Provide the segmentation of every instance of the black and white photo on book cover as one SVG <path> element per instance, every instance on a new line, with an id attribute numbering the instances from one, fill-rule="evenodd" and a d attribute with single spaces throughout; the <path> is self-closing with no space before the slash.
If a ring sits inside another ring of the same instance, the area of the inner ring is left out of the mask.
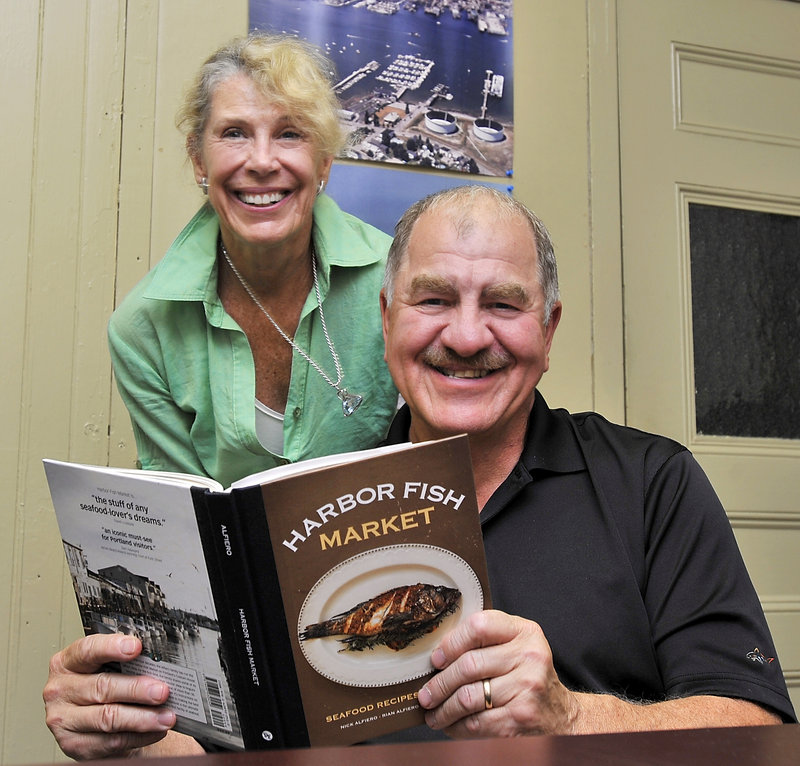
<path id="1" fill-rule="evenodd" d="M 144 650 L 139 658 L 118 668 L 125 673 L 152 675 L 168 683 L 171 691 L 168 704 L 178 715 L 178 730 L 233 748 L 243 748 L 240 725 L 221 657 L 219 627 L 189 487 L 164 479 L 155 484 L 143 483 L 112 469 L 94 468 L 78 473 L 51 461 L 45 465 L 51 487 L 75 512 L 58 514 L 59 527 L 85 633 L 123 632 L 141 638 Z"/>

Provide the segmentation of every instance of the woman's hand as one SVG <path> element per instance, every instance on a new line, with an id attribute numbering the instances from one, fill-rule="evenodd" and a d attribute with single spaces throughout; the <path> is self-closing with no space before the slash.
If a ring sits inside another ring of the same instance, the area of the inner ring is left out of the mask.
<path id="1" fill-rule="evenodd" d="M 131 755 L 138 749 L 162 740 L 175 723 L 175 713 L 162 707 L 169 695 L 169 688 L 164 682 L 145 676 L 133 676 L 100 670 L 105 663 L 130 661 L 140 654 L 142 648 L 139 639 L 121 634 L 93 635 L 81 638 L 53 656 L 50 663 L 49 677 L 43 692 L 46 711 L 46 722 L 65 754 L 78 760 Z"/>

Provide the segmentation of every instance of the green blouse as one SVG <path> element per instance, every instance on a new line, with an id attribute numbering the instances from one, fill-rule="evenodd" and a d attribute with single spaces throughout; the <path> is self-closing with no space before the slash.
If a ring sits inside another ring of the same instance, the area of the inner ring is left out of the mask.
<path id="1" fill-rule="evenodd" d="M 284 455 L 276 455 L 262 447 L 255 432 L 255 374 L 253 358 L 246 335 L 224 309 L 217 292 L 217 244 L 219 221 L 211 206 L 204 206 L 183 230 L 163 258 L 126 297 L 109 321 L 109 344 L 118 388 L 131 416 L 141 468 L 209 475 L 225 486 L 246 475 L 287 462 L 374 446 L 384 437 L 396 409 L 397 394 L 383 359 L 379 294 L 390 237 L 343 211 L 324 194 L 315 203 L 313 236 L 319 263 L 319 281 L 327 327 L 344 369 L 343 386 L 365 398 L 358 411 L 345 419 L 336 391 L 295 351 L 284 422 Z M 295 340 L 335 380 L 334 364 L 325 339 L 313 289 L 306 298 Z"/>

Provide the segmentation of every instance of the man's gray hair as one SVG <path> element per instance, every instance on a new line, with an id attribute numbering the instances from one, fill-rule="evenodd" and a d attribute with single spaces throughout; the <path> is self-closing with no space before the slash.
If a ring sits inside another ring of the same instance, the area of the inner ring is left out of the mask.
<path id="1" fill-rule="evenodd" d="M 557 266 L 551 238 L 543 222 L 528 208 L 510 195 L 490 187 L 474 184 L 446 189 L 429 195 L 415 203 L 404 213 L 395 227 L 395 236 L 389 251 L 383 285 L 383 290 L 388 304 L 392 302 L 395 279 L 406 256 L 411 235 L 416 222 L 423 213 L 439 210 L 457 230 L 460 236 L 466 235 L 475 223 L 471 213 L 478 206 L 483 208 L 492 203 L 496 211 L 499 226 L 518 217 L 528 222 L 533 232 L 537 258 L 537 275 L 545 296 L 544 322 L 548 324 L 554 305 L 559 299 Z"/>

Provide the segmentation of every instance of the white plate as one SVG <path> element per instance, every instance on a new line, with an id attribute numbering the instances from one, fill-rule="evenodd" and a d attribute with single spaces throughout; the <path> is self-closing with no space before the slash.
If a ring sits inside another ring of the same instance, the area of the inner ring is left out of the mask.
<path id="1" fill-rule="evenodd" d="M 327 572 L 310 590 L 300 611 L 297 629 L 298 635 L 309 625 L 320 622 L 351 609 L 360 603 L 393 588 L 422 583 L 459 589 L 462 595 L 457 611 L 445 617 L 436 630 L 422 636 L 398 652 L 382 645 L 360 651 L 342 651 L 344 645 L 334 636 L 299 641 L 302 651 L 310 665 L 324 677 L 344 685 L 363 687 L 379 687 L 415 679 L 431 672 L 430 654 L 442 635 L 467 616 L 483 608 L 483 595 L 479 580 L 470 566 L 460 557 L 448 550 L 423 544 L 409 544 L 377 548 L 346 560 Z"/>

